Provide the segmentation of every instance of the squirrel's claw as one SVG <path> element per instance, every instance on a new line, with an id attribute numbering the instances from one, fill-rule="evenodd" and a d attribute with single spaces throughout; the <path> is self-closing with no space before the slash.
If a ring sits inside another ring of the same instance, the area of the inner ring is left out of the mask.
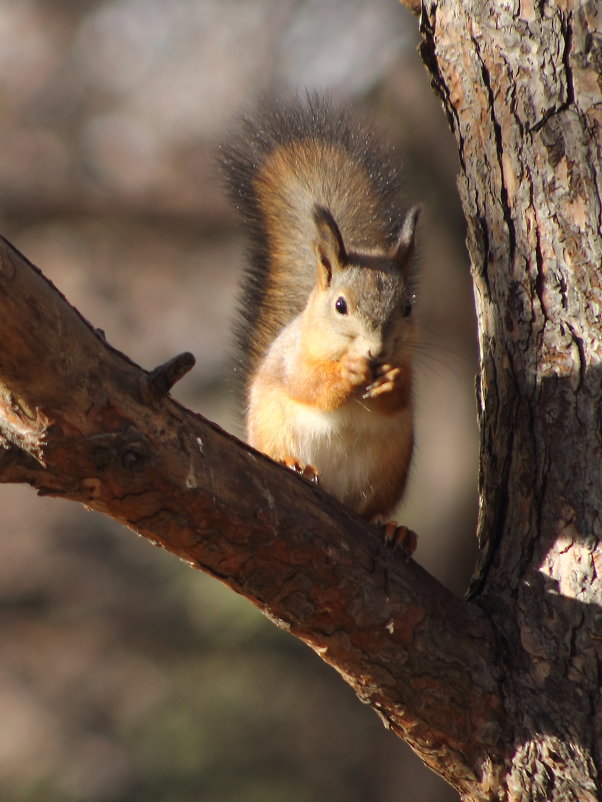
<path id="1" fill-rule="evenodd" d="M 377 397 L 382 394 L 392 392 L 397 385 L 401 372 L 400 368 L 387 365 L 382 365 L 375 371 L 377 378 L 366 388 L 362 397 L 365 399 Z"/>
<path id="2" fill-rule="evenodd" d="M 400 551 L 402 555 L 405 559 L 409 559 L 414 553 L 417 547 L 418 538 L 415 532 L 404 525 L 399 525 L 395 520 L 387 520 L 382 516 L 375 516 L 372 522 L 375 523 L 384 536 L 385 543 L 392 548 Z"/>
<path id="3" fill-rule="evenodd" d="M 287 467 L 303 478 L 315 484 L 319 484 L 319 475 L 317 470 L 311 465 L 302 465 L 298 460 L 289 457 L 280 461 L 283 465 Z"/>

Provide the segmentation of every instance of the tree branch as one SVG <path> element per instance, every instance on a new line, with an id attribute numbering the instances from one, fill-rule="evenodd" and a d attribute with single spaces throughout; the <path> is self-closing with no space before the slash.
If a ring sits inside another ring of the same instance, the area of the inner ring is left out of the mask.
<path id="1" fill-rule="evenodd" d="M 108 345 L 52 285 L 5 240 L 0 241 L 0 426 L 6 451 L 0 459 L 0 482 L 28 482 L 41 493 L 72 499 L 107 514 L 243 594 L 277 624 L 305 642 L 342 675 L 361 697 L 438 772 L 464 793 L 477 787 L 492 766 L 501 732 L 493 636 L 490 625 L 477 605 L 461 602 L 411 560 L 406 564 L 383 543 L 376 531 L 324 493 L 175 402 L 167 394 L 170 385 L 192 363 L 188 354 L 148 374 Z"/>

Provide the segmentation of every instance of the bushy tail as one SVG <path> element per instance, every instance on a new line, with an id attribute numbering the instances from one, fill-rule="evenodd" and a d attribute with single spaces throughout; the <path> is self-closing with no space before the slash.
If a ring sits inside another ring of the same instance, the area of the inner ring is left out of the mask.
<path id="1" fill-rule="evenodd" d="M 249 236 L 249 261 L 243 283 L 237 336 L 242 358 L 244 382 L 255 368 L 280 330 L 302 311 L 315 282 L 316 270 L 314 247 L 315 233 L 314 212 L 316 205 L 327 209 L 336 221 L 348 249 L 363 252 L 391 247 L 404 218 L 400 177 L 394 151 L 383 145 L 378 136 L 348 110 L 337 107 L 324 98 L 311 94 L 303 101 L 262 103 L 256 113 L 242 119 L 234 136 L 221 149 L 220 162 L 228 192 L 247 225 Z"/>

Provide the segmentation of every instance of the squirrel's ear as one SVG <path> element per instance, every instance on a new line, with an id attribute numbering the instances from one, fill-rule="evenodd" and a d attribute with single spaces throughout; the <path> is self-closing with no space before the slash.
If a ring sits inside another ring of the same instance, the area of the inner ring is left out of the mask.
<path id="1" fill-rule="evenodd" d="M 397 241 L 392 251 L 391 257 L 397 268 L 405 278 L 410 267 L 415 250 L 416 228 L 421 211 L 421 206 L 413 206 L 407 213 L 399 233 Z"/>
<path id="2" fill-rule="evenodd" d="M 323 207 L 316 206 L 313 215 L 317 230 L 317 234 L 315 246 L 318 259 L 318 279 L 323 287 L 329 286 L 333 273 L 345 266 L 347 262 L 347 256 L 343 240 L 339 229 L 331 213 Z"/>

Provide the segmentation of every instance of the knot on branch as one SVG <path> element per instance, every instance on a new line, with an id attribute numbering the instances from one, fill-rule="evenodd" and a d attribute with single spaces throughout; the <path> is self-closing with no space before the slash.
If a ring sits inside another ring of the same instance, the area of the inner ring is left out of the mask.
<path id="1" fill-rule="evenodd" d="M 150 460 L 151 454 L 151 448 L 148 441 L 139 430 L 133 427 L 129 427 L 125 431 L 94 435 L 81 441 L 80 448 L 85 451 L 89 447 L 89 457 L 95 468 L 99 471 L 118 465 L 129 472 L 136 472 L 142 470 Z"/>

